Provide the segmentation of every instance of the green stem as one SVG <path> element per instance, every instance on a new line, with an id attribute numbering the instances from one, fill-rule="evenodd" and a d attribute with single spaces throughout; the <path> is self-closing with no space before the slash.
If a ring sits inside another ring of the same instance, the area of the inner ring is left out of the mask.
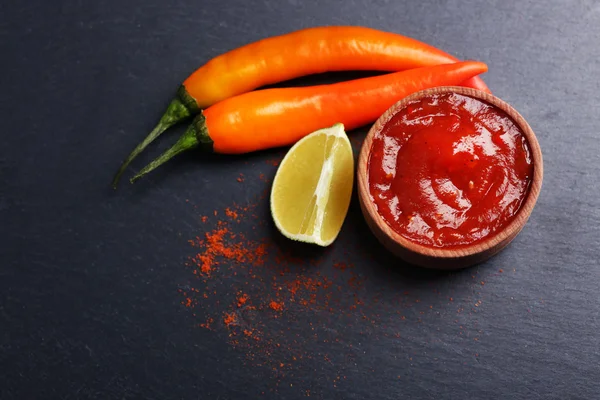
<path id="1" fill-rule="evenodd" d="M 173 146 L 146 166 L 129 181 L 133 183 L 180 153 L 189 150 L 199 147 L 205 150 L 212 151 L 213 147 L 213 142 L 208 133 L 204 115 L 200 113 L 186 131 Z"/>
<path id="2" fill-rule="evenodd" d="M 180 86 L 176 96 L 170 104 L 157 125 L 143 141 L 139 144 L 136 147 L 123 162 L 113 179 L 112 184 L 113 188 L 116 188 L 121 176 L 132 161 L 138 155 L 151 143 L 166 130 L 177 123 L 198 112 L 199 110 L 195 101 L 187 92 L 184 86 Z"/>

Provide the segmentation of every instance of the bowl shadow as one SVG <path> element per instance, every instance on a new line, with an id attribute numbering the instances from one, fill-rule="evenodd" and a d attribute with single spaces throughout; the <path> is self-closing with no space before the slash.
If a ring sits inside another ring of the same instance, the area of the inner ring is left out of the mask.
<path id="1" fill-rule="evenodd" d="M 471 270 L 477 266 L 454 270 L 450 270 L 426 268 L 411 264 L 396 256 L 382 245 L 371 231 L 364 218 L 359 203 L 358 194 L 354 191 L 349 214 L 351 225 L 355 239 L 353 241 L 357 247 L 355 252 L 367 255 L 368 273 L 377 283 L 388 285 L 396 285 L 404 287 L 408 284 L 420 285 L 425 283 L 429 284 L 446 280 L 452 277 L 463 275 L 471 275 Z"/>

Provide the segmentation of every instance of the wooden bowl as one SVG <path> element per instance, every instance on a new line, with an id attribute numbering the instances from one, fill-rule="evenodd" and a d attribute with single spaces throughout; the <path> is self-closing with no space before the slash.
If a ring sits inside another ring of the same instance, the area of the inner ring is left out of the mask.
<path id="1" fill-rule="evenodd" d="M 509 104 L 490 94 L 470 88 L 448 86 L 429 89 L 415 93 L 401 100 L 385 112 L 375 123 L 370 130 L 362 146 L 358 162 L 357 176 L 359 197 L 361 209 L 368 226 L 380 242 L 394 254 L 409 263 L 428 268 L 445 269 L 455 269 L 467 267 L 484 261 L 499 252 L 513 240 L 525 225 L 534 207 L 541 189 L 543 177 L 543 164 L 542 155 L 539 144 L 533 131 L 523 117 Z M 379 214 L 371 198 L 368 183 L 368 165 L 374 136 L 380 132 L 391 118 L 408 103 L 426 96 L 444 93 L 455 93 L 478 99 L 497 107 L 505 112 L 523 132 L 530 147 L 533 164 L 533 178 L 526 198 L 513 220 L 507 225 L 493 235 L 480 242 L 456 249 L 431 248 L 412 242 L 394 231 Z"/>

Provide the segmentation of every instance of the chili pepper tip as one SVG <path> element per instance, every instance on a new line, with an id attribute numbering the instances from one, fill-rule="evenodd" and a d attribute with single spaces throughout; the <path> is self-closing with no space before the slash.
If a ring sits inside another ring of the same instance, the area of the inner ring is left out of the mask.
<path id="1" fill-rule="evenodd" d="M 134 158 L 140 153 L 157 137 L 168 128 L 168 127 L 159 123 L 153 130 L 129 155 L 123 162 L 113 179 L 112 184 L 113 188 L 116 189 L 121 176 Z"/>

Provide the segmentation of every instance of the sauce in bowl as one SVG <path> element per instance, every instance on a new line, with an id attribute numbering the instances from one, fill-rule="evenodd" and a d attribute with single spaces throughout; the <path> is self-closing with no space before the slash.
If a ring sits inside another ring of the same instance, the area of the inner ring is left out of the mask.
<path id="1" fill-rule="evenodd" d="M 393 230 L 410 241 L 432 248 L 459 248 L 480 242 L 493 235 L 511 222 L 526 199 L 533 176 L 533 164 L 530 147 L 522 131 L 505 112 L 494 106 L 475 98 L 455 93 L 441 93 L 427 96 L 411 102 L 397 112 L 373 138 L 367 174 L 369 193 L 378 213 Z"/>

